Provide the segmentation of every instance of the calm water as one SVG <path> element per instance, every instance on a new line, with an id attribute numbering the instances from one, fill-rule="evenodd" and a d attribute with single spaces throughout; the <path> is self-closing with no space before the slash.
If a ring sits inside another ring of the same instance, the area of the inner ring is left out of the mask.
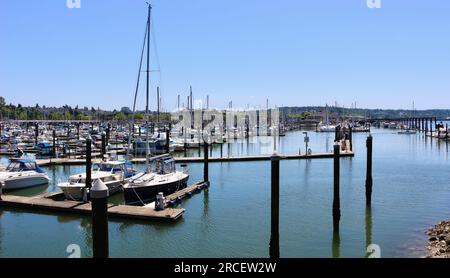
<path id="1" fill-rule="evenodd" d="M 365 210 L 365 168 L 366 158 L 365 141 L 367 134 L 354 134 L 355 157 L 341 159 L 341 211 L 340 242 L 333 242 L 332 225 L 332 160 L 281 161 L 280 216 L 280 248 L 282 257 L 365 257 L 365 246 L 371 243 L 380 244 L 382 257 L 419 257 L 424 255 L 426 240 L 425 229 L 439 221 L 450 218 L 450 195 L 449 146 L 443 142 L 425 140 L 422 134 L 412 135 L 398 135 L 395 130 L 373 130 L 374 142 L 374 175 L 372 212 Z M 116 257 L 268 257 L 268 245 L 270 234 L 270 161 L 245 163 L 210 163 L 210 190 L 196 195 L 180 204 L 186 211 L 182 221 L 170 224 L 109 220 L 110 256 Z M 15 210 L 0 209 L 0 257 L 67 257 L 66 248 L 71 243 L 80 244 L 83 258 L 92 256 L 91 246 L 92 242 L 90 218 L 70 215 L 38 214 Z M 49 186 L 13 193 L 27 195 L 56 190 L 55 183 L 66 179 L 69 175 L 83 171 L 84 167 L 58 167 L 46 168 L 53 180 Z M 258 143 L 241 141 L 230 145 L 230 155 L 242 155 L 260 153 L 271 153 L 273 142 Z M 298 153 L 300 147 L 304 154 L 303 133 L 293 132 L 282 138 L 276 145 L 280 153 Z M 311 148 L 313 152 L 331 151 L 334 135 L 309 132 Z M 202 179 L 203 164 L 190 164 L 191 183 Z M 121 195 L 115 195 L 111 201 L 118 203 L 124 201 Z M 222 150 L 224 156 L 229 155 L 226 143 Z M 213 150 L 214 155 L 220 154 L 220 147 Z M 198 155 L 197 150 L 190 150 L 190 155 Z"/>

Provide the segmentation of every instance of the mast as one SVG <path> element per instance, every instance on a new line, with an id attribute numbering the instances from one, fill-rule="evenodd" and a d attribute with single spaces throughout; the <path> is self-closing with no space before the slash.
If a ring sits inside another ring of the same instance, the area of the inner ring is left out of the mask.
<path id="1" fill-rule="evenodd" d="M 140 79 L 143 61 L 146 42 L 147 38 L 147 34 L 148 24 L 146 24 L 146 26 L 144 38 L 140 57 L 140 60 L 138 73 L 136 85 L 134 98 L 132 116 L 128 140 L 127 157 L 130 155 L 131 141 L 132 136 L 134 136 L 134 129 L 135 119 L 136 105 L 138 92 L 140 83 Z"/>
<path id="2" fill-rule="evenodd" d="M 150 31 L 151 25 L 150 27 L 151 11 L 152 7 L 151 4 L 148 4 L 148 10 L 147 31 L 147 65 L 146 72 L 146 170 L 149 171 L 149 157 L 150 153 L 149 148 L 149 89 L 150 75 L 149 77 L 150 71 Z"/>
<path id="3" fill-rule="evenodd" d="M 157 122 L 159 128 L 160 118 L 160 89 L 158 85 L 157 90 Z"/>

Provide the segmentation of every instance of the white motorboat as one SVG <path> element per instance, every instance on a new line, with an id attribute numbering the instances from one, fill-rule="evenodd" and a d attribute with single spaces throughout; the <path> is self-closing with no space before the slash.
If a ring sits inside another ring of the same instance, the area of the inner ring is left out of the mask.
<path id="1" fill-rule="evenodd" d="M 117 192 L 121 189 L 122 184 L 126 182 L 128 178 L 132 177 L 136 173 L 132 168 L 131 170 L 130 164 L 124 161 L 105 161 L 93 165 L 92 169 L 91 178 L 92 182 L 99 179 L 108 187 L 110 196 L 111 195 Z M 73 200 L 82 200 L 85 192 L 88 193 L 86 189 L 86 173 L 81 173 L 70 176 L 68 182 L 58 184 L 58 187 L 62 190 L 65 195 L 66 199 Z"/>
<path id="2" fill-rule="evenodd" d="M 337 126 L 333 125 L 327 124 L 329 125 L 323 125 L 319 127 L 319 131 L 322 132 L 335 132 L 336 128 L 336 127 Z"/>
<path id="3" fill-rule="evenodd" d="M 9 164 L 5 170 L 0 172 L 0 182 L 3 190 L 11 190 L 27 188 L 41 185 L 48 184 L 49 180 L 50 180 L 47 174 L 38 166 L 34 160 L 26 159 L 21 159 L 13 161 Z"/>

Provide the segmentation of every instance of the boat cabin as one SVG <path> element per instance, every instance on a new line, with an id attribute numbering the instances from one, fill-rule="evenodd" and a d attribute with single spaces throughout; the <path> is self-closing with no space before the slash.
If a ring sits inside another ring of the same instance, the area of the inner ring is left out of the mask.
<path id="1" fill-rule="evenodd" d="M 175 161 L 172 157 L 168 156 L 167 157 L 163 157 L 155 160 L 153 161 L 151 166 L 153 171 L 159 175 L 163 175 L 173 173 L 176 171 Z"/>
<path id="2" fill-rule="evenodd" d="M 92 172 L 93 171 L 107 172 L 113 174 L 118 174 L 123 173 L 125 178 L 126 178 L 130 177 L 134 175 L 134 171 L 130 162 L 118 161 L 106 161 L 108 162 L 103 162 L 94 164 L 92 168 Z"/>

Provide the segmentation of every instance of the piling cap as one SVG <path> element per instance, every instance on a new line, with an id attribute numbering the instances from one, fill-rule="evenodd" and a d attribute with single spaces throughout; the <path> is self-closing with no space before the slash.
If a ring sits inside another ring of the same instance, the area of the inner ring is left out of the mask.
<path id="1" fill-rule="evenodd" d="M 108 188 L 100 179 L 96 179 L 93 184 L 90 190 L 90 197 L 96 199 L 106 198 L 109 196 L 109 192 Z"/>
<path id="2" fill-rule="evenodd" d="M 271 160 L 279 160 L 280 158 L 279 154 L 278 154 L 275 150 L 271 156 Z"/>

